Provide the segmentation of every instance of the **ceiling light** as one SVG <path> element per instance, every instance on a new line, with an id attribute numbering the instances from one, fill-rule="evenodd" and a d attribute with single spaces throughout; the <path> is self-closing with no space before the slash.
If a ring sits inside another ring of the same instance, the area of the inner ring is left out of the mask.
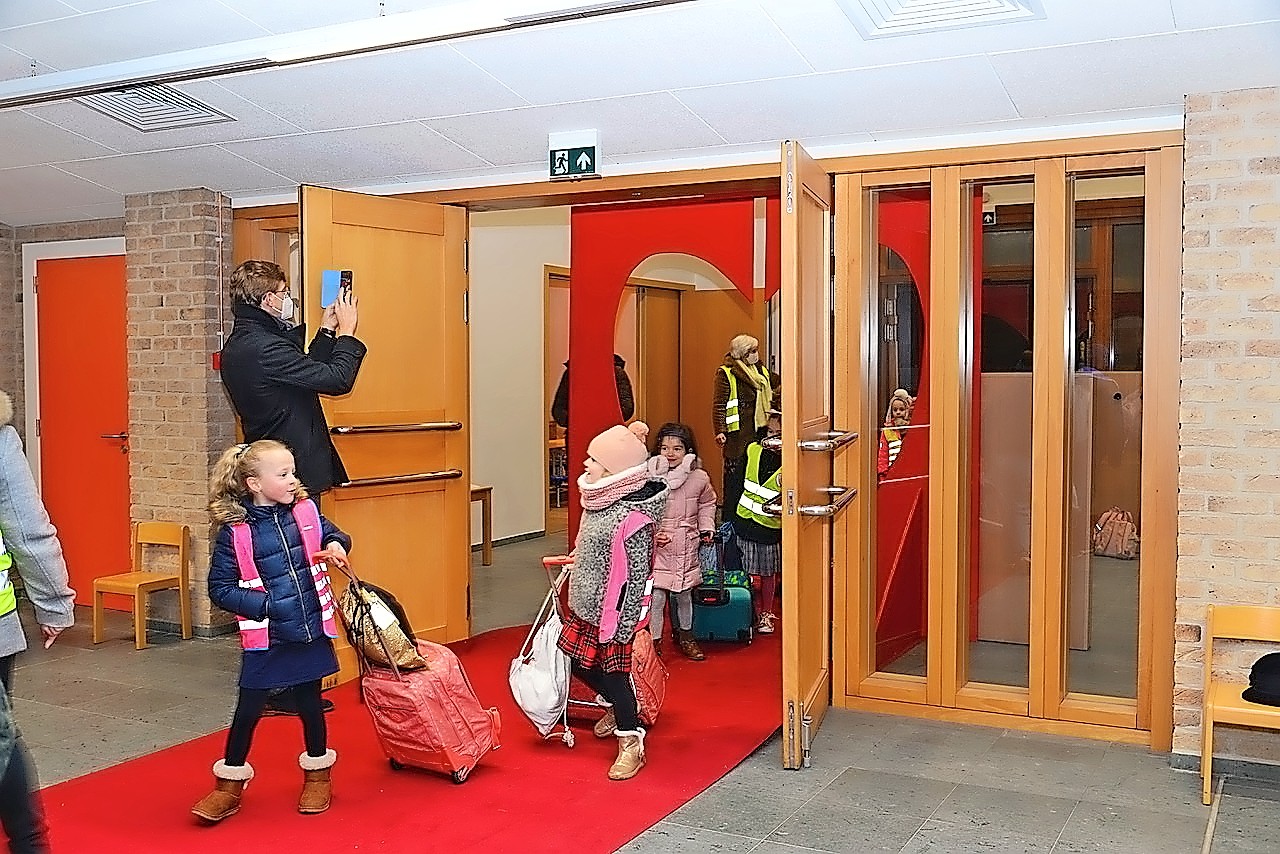
<path id="1" fill-rule="evenodd" d="M 466 2 L 209 47 L 103 65 L 0 81 L 0 109 L 45 103 L 150 84 L 172 83 L 426 44 L 470 36 L 491 34 L 553 23 L 692 2 L 688 0 L 627 0 L 583 5 L 580 0 L 473 0 Z"/>

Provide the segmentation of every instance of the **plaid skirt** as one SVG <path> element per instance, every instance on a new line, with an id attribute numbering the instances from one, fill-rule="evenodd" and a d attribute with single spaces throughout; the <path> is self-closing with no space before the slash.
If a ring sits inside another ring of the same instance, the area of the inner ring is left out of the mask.
<path id="1" fill-rule="evenodd" d="M 604 642 L 599 641 L 599 628 L 567 610 L 557 646 L 580 666 L 587 669 L 598 669 L 604 672 L 630 672 L 632 668 L 632 643 Z"/>
<path id="2" fill-rule="evenodd" d="M 780 543 L 770 544 L 761 543 L 749 540 L 738 536 L 736 540 L 741 556 L 743 569 L 751 575 L 766 576 L 772 576 L 780 573 L 781 563 L 781 556 Z"/>

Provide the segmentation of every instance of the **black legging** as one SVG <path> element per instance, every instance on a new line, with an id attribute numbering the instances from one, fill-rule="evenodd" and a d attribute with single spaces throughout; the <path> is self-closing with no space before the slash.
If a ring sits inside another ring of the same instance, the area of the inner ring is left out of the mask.
<path id="1" fill-rule="evenodd" d="M 270 692 L 266 689 L 253 689 L 241 688 L 234 716 L 228 733 L 224 759 L 227 766 L 241 766 L 246 763 L 254 732 L 263 712 Z M 321 680 L 314 680 L 284 690 L 292 693 L 302 722 L 306 751 L 309 756 L 318 757 L 325 756 L 327 749 L 327 728 L 321 701 Z"/>
<path id="2" fill-rule="evenodd" d="M 38 785 L 34 765 L 28 756 L 24 742 L 20 736 L 14 742 L 7 766 L 0 769 L 0 824 L 8 838 L 9 850 L 15 854 L 42 854 L 49 851 L 46 827 L 40 799 L 37 791 Z M 10 687 L 14 655 L 0 657 L 0 683 L 7 695 Z"/>
<path id="3" fill-rule="evenodd" d="M 637 701 L 629 672 L 605 672 L 597 668 L 586 669 L 575 663 L 572 669 L 585 683 L 612 704 L 618 731 L 635 731 L 639 726 Z"/>

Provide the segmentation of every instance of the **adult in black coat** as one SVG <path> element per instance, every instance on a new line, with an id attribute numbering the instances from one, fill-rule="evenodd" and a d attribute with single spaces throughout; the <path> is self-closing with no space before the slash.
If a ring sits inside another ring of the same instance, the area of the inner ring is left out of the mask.
<path id="1" fill-rule="evenodd" d="M 635 413 L 635 406 L 632 386 L 625 369 L 626 362 L 619 354 L 614 354 L 615 385 L 618 397 L 623 422 L 629 421 Z M 565 360 L 563 372 L 553 399 L 551 413 L 554 421 L 560 426 L 567 429 L 569 412 L 568 396 L 569 386 L 569 362 Z"/>
<path id="2" fill-rule="evenodd" d="M 285 443 L 294 453 L 299 480 L 313 493 L 319 493 L 347 480 L 346 472 L 331 439 L 318 395 L 339 395 L 351 392 L 367 347 L 354 336 L 358 317 L 355 298 L 344 288 L 336 303 L 325 310 L 321 326 L 307 351 L 303 350 L 305 327 L 292 322 L 294 308 L 285 276 L 278 264 L 253 259 L 240 265 L 230 277 L 234 326 L 221 353 L 221 377 L 240 420 L 246 443 L 267 437 Z"/>

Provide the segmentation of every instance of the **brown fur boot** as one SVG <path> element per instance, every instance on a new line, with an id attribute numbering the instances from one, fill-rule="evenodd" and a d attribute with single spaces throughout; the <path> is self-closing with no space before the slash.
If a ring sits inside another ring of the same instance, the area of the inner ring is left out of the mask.
<path id="1" fill-rule="evenodd" d="M 636 775 L 644 765 L 646 760 L 644 742 L 646 731 L 638 726 L 636 730 L 628 731 L 619 730 L 614 732 L 618 739 L 618 754 L 608 773 L 609 779 L 619 781 L 630 779 Z"/>
<path id="2" fill-rule="evenodd" d="M 688 629 L 678 629 L 678 645 L 682 654 L 693 661 L 704 661 L 706 656 L 700 648 L 695 639 L 692 630 Z"/>
<path id="3" fill-rule="evenodd" d="M 208 823 L 216 823 L 235 814 L 239 810 L 243 791 L 254 775 L 253 767 L 247 763 L 241 766 L 227 766 L 223 760 L 218 760 L 213 767 L 215 782 L 215 788 L 194 805 L 191 811 L 194 815 Z"/>
<path id="4" fill-rule="evenodd" d="M 332 796 L 331 769 L 336 760 L 336 752 L 330 748 L 323 757 L 313 757 L 304 752 L 299 758 L 299 763 L 304 773 L 304 782 L 298 805 L 298 812 L 305 814 L 315 814 L 324 812 L 329 808 Z"/>

